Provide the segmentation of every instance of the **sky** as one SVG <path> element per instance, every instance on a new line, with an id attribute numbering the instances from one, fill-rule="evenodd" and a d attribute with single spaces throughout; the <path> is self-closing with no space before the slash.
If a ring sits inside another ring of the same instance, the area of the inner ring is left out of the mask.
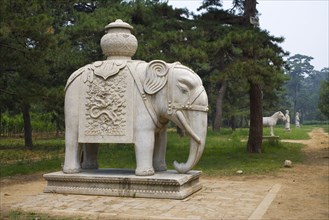
<path id="1" fill-rule="evenodd" d="M 298 54 L 309 56 L 314 58 L 311 62 L 315 70 L 321 70 L 322 68 L 329 67 L 329 47 L 328 43 L 329 39 L 328 34 L 329 25 L 328 21 L 329 5 L 329 0 L 258 0 L 257 10 L 260 12 L 259 20 L 261 29 L 269 31 L 270 34 L 277 37 L 284 37 L 285 41 L 280 45 L 284 50 L 289 52 L 291 56 Z M 175 8 L 187 8 L 191 11 L 198 13 L 196 9 L 201 5 L 202 0 L 169 0 L 168 4 L 173 6 Z M 229 8 L 232 4 L 232 0 L 223 0 L 224 8 Z"/>

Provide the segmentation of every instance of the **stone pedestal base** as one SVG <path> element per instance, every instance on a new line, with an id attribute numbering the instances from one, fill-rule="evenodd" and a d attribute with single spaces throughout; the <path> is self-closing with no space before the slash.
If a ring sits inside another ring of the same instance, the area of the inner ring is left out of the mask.
<path id="1" fill-rule="evenodd" d="M 267 141 L 271 144 L 278 144 L 280 140 L 280 137 L 278 136 L 264 136 L 262 137 L 263 141 L 265 140 L 269 140 Z"/>
<path id="2" fill-rule="evenodd" d="M 75 174 L 65 174 L 61 171 L 43 175 L 48 182 L 44 192 L 51 193 L 76 194 L 93 195 L 102 195 L 126 197 L 141 197 L 154 198 L 177 199 L 183 199 L 201 189 L 201 185 L 199 179 L 202 171 L 191 171 L 187 174 L 180 174 L 172 170 L 162 172 L 158 172 L 152 176 L 135 176 L 134 170 L 126 169 L 99 169 L 95 170 L 82 170 L 82 172 Z"/>

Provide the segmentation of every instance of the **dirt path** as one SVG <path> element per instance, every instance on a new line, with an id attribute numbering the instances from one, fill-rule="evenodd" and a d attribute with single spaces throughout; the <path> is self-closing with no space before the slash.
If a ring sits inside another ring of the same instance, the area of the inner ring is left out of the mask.
<path id="1" fill-rule="evenodd" d="M 276 198 L 263 218 L 264 219 L 329 219 L 329 135 L 322 129 L 315 129 L 310 133 L 311 139 L 309 140 L 297 142 L 306 144 L 306 146 L 303 150 L 305 154 L 305 160 L 303 164 L 297 164 L 291 169 L 285 169 L 281 171 L 275 179 L 275 181 L 281 183 L 282 187 Z"/>
<path id="2" fill-rule="evenodd" d="M 262 219 L 321 219 L 325 220 L 329 219 L 329 135 L 321 129 L 315 129 L 310 134 L 312 139 L 301 142 L 307 145 L 303 150 L 305 154 L 305 163 L 295 165 L 290 169 L 282 169 L 277 175 L 255 176 L 244 176 L 213 178 L 204 178 L 205 183 L 212 182 L 221 185 L 227 180 L 231 184 L 235 181 L 251 186 L 253 185 L 257 186 L 268 185 L 275 183 L 281 184 L 282 187 Z M 8 212 L 16 204 L 41 193 L 47 183 L 43 179 L 41 174 L 28 176 L 8 178 L 0 181 L 1 198 L 0 196 L 1 209 L 0 211 L 2 218 L 4 213 Z"/>

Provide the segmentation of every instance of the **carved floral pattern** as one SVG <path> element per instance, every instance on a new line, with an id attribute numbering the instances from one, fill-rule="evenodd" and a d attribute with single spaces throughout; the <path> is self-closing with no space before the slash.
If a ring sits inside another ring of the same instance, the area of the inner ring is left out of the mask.
<path id="1" fill-rule="evenodd" d="M 133 35 L 129 33 L 109 33 L 105 35 L 104 35 L 102 39 L 101 40 L 101 46 L 104 54 L 109 57 L 114 56 L 123 56 L 132 57 L 135 53 L 137 49 L 138 42 L 134 35 Z"/>

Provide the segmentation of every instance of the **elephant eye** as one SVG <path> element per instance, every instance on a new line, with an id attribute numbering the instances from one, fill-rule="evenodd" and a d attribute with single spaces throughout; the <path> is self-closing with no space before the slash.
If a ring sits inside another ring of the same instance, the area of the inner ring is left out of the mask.
<path id="1" fill-rule="evenodd" d="M 179 83 L 177 86 L 181 91 L 183 94 L 188 94 L 189 90 L 185 85 Z"/>
<path id="2" fill-rule="evenodd" d="M 177 86 L 182 93 L 184 94 L 188 94 L 189 92 L 189 88 L 185 85 L 181 83 L 178 83 Z"/>
<path id="3" fill-rule="evenodd" d="M 188 90 L 186 89 L 181 89 L 181 90 L 183 94 L 187 94 L 188 92 Z"/>

